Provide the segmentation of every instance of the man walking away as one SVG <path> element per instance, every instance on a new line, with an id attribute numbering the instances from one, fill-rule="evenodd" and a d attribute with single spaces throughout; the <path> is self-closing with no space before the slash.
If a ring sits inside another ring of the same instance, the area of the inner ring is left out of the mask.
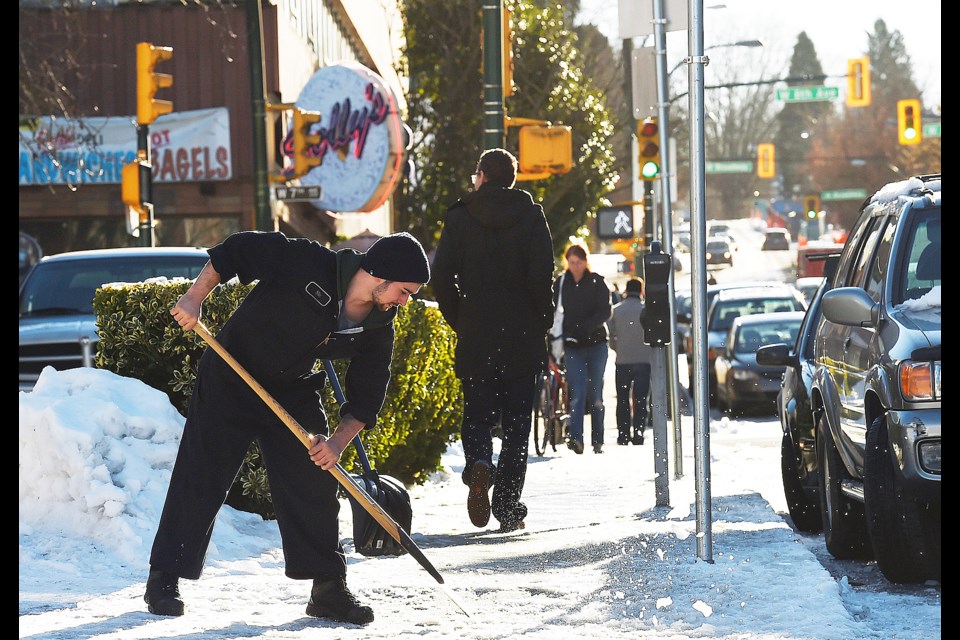
<path id="1" fill-rule="evenodd" d="M 464 392 L 464 412 L 461 432 L 465 461 L 463 480 L 469 487 L 467 504 L 470 520 L 477 528 L 486 526 L 492 511 L 503 532 L 524 528 L 527 508 L 520 500 L 525 480 L 528 446 L 537 377 L 546 365 L 546 335 L 553 322 L 552 275 L 554 264 L 551 235 L 542 209 L 526 191 L 515 189 L 517 158 L 503 149 L 489 149 L 481 155 L 472 181 L 474 189 L 448 208 L 433 267 L 434 292 L 443 316 L 457 334 L 455 370 Z M 502 443 L 495 469 L 491 430 L 500 423 L 503 429 Z M 492 506 L 487 492 L 493 486 Z"/>
<path id="2" fill-rule="evenodd" d="M 618 431 L 617 444 L 622 445 L 633 444 L 641 446 L 644 442 L 643 432 L 646 421 L 653 353 L 653 348 L 645 344 L 643 328 L 640 319 L 645 307 L 641 299 L 642 291 L 642 281 L 635 278 L 627 281 L 624 299 L 613 307 L 613 312 L 608 324 L 610 347 L 616 352 L 615 377 L 617 400 L 616 416 Z"/>

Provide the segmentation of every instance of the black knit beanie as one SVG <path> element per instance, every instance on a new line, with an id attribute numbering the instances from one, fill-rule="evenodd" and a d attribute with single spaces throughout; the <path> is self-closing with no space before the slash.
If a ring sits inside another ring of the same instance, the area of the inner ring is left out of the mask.
<path id="1" fill-rule="evenodd" d="M 378 278 L 395 282 L 409 282 L 425 284 L 430 281 L 430 266 L 423 248 L 417 239 L 404 231 L 379 238 L 368 250 L 361 261 L 361 268 Z"/>

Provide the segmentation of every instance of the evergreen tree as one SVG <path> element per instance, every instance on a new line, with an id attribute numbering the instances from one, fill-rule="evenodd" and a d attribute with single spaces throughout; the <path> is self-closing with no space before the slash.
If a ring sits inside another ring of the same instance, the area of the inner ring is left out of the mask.
<path id="1" fill-rule="evenodd" d="M 778 173 L 782 178 L 782 194 L 797 200 L 812 189 L 807 161 L 810 145 L 810 137 L 829 114 L 831 108 L 829 102 L 788 102 L 777 115 L 777 132 L 774 138 Z M 824 75 L 823 68 L 817 56 L 814 45 L 805 32 L 801 32 L 798 36 L 788 70 L 788 86 L 813 85 L 823 85 Z"/>

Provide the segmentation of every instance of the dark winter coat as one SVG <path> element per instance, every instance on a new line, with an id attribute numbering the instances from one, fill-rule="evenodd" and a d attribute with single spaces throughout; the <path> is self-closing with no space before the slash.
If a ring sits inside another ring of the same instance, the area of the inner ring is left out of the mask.
<path id="1" fill-rule="evenodd" d="M 610 290 L 602 276 L 587 270 L 580 282 L 576 282 L 572 273 L 568 270 L 563 280 L 562 303 L 564 314 L 563 328 L 566 348 L 584 347 L 607 342 L 607 333 L 606 322 L 611 316 L 612 310 Z M 554 282 L 554 289 L 559 290 L 561 277 Z"/>
<path id="2" fill-rule="evenodd" d="M 279 400 L 314 392 L 322 387 L 325 377 L 322 371 L 313 372 L 318 359 L 350 359 L 343 386 L 347 402 L 340 407 L 340 415 L 351 415 L 372 428 L 383 405 L 390 376 L 396 309 L 381 312 L 375 308 L 358 328 L 337 332 L 342 300 L 352 277 L 359 268 L 363 255 L 351 249 L 334 252 L 317 242 L 306 239 L 288 239 L 282 233 L 247 231 L 233 234 L 209 250 L 210 261 L 224 283 L 235 276 L 244 284 L 258 282 L 219 332 L 218 339 L 237 361 L 269 392 Z M 207 350 L 201 362 L 200 374 L 225 375 L 242 387 L 245 383 L 232 372 L 224 373 L 226 366 L 212 350 Z"/>
<path id="3" fill-rule="evenodd" d="M 552 324 L 553 302 L 551 281 L 554 264 L 551 235 L 542 208 L 524 190 L 496 187 L 486 183 L 459 200 L 448 209 L 432 270 L 432 286 L 442 314 L 457 334 L 455 369 L 458 377 L 489 377 L 498 373 L 506 378 L 540 372 L 546 361 L 546 334 Z"/>

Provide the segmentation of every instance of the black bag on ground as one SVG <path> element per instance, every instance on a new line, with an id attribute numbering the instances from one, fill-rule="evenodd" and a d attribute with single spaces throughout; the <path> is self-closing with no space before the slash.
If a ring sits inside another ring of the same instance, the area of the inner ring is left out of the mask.
<path id="1" fill-rule="evenodd" d="M 361 444 L 358 438 L 354 443 L 358 448 L 359 457 L 364 466 L 364 474 L 352 476 L 394 521 L 409 535 L 412 522 L 412 509 L 409 495 L 402 483 L 393 477 L 382 475 L 370 468 Z M 377 521 L 356 499 L 350 496 L 353 518 L 353 530 L 354 546 L 357 552 L 367 557 L 384 556 L 399 556 L 408 553 Z"/>

